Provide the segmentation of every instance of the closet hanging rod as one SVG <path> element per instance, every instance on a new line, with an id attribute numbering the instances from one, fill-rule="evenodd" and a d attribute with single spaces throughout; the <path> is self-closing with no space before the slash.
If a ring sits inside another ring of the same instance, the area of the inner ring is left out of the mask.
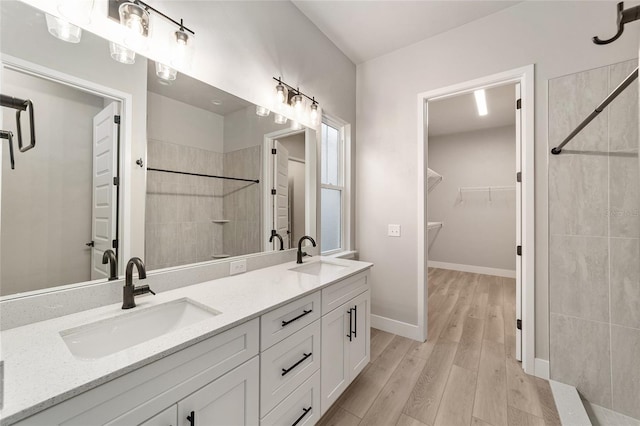
<path id="1" fill-rule="evenodd" d="M 256 183 L 260 183 L 259 179 L 250 179 L 231 177 L 215 175 L 202 174 L 187 172 L 175 171 L 163 169 L 147 167 L 147 171 L 155 171 L 160 172 L 177 174 L 203 177 L 229 180 L 249 182 Z"/>
<path id="2" fill-rule="evenodd" d="M 569 142 L 597 116 L 621 93 L 634 81 L 638 78 L 638 67 L 636 67 L 634 71 L 625 78 L 622 83 L 602 101 L 589 116 L 576 127 L 559 145 L 551 150 L 551 154 L 557 155 L 561 153 L 564 146 Z"/>

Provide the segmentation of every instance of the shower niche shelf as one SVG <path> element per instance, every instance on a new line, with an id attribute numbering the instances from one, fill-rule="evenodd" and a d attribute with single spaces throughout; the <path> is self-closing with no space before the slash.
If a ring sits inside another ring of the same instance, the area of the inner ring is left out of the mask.
<path id="1" fill-rule="evenodd" d="M 441 175 L 429 168 L 427 168 L 427 186 L 428 192 L 431 192 L 433 188 L 439 184 L 442 180 L 444 176 Z"/>

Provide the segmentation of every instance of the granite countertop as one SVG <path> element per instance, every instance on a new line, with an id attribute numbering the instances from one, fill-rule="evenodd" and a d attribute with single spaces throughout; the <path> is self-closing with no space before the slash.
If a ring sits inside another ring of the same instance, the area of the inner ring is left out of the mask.
<path id="1" fill-rule="evenodd" d="M 0 415 L 0 425 L 9 425 L 141 367 L 259 316 L 288 302 L 311 293 L 342 279 L 370 268 L 372 263 L 340 259 L 318 257 L 305 261 L 306 264 L 322 261 L 346 266 L 338 271 L 324 271 L 318 276 L 289 270 L 300 265 L 290 262 L 246 273 L 205 282 L 161 293 L 136 297 L 137 308 L 122 311 L 120 303 L 89 310 L 0 332 L 1 358 L 4 362 L 4 399 Z M 59 332 L 106 319 L 134 313 L 149 307 L 184 298 L 190 299 L 211 309 L 221 312 L 220 314 L 105 357 L 89 360 L 79 359 L 72 355 Z"/>

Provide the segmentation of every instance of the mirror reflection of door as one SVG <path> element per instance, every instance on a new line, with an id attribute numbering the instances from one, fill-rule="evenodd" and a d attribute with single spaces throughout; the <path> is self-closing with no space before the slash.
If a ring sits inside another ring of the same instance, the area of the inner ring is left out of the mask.
<path id="1" fill-rule="evenodd" d="M 101 264 L 102 251 L 115 239 L 116 221 L 113 179 L 116 168 L 116 136 L 113 119 L 118 103 L 66 84 L 2 67 L 2 94 L 33 101 L 35 115 L 36 147 L 26 152 L 16 152 L 15 169 L 11 169 L 6 161 L 2 163 L 1 220 L 1 295 L 17 293 L 85 281 L 106 276 L 106 265 Z M 14 109 L 2 108 L 3 129 L 17 133 Z M 94 117 L 101 118 L 105 124 L 97 126 L 101 152 L 93 152 Z M 95 220 L 93 207 L 94 175 L 97 179 L 96 184 L 104 189 L 97 192 Z M 94 156 L 99 169 L 94 172 Z M 3 147 L 5 157 L 8 147 Z"/>

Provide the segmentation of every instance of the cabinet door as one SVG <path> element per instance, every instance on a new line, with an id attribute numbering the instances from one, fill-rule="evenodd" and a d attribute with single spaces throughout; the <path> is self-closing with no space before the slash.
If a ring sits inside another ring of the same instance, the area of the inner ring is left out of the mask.
<path id="1" fill-rule="evenodd" d="M 349 383 L 355 379 L 368 363 L 370 359 L 370 292 L 367 291 L 347 302 L 347 308 L 352 309 L 352 340 L 347 339 L 349 352 L 348 356 L 349 366 Z"/>
<path id="2" fill-rule="evenodd" d="M 178 417 L 180 426 L 230 426 L 259 425 L 259 361 L 257 356 L 249 361 L 195 392 L 178 403 Z"/>
<path id="3" fill-rule="evenodd" d="M 170 407 L 144 422 L 138 426 L 177 426 L 177 405 L 174 404 Z"/>
<path id="4" fill-rule="evenodd" d="M 347 336 L 349 329 L 349 318 L 347 304 L 344 304 L 322 317 L 321 360 L 321 413 L 324 414 L 327 410 L 347 387 L 349 383 L 348 346 L 350 342 Z"/>

